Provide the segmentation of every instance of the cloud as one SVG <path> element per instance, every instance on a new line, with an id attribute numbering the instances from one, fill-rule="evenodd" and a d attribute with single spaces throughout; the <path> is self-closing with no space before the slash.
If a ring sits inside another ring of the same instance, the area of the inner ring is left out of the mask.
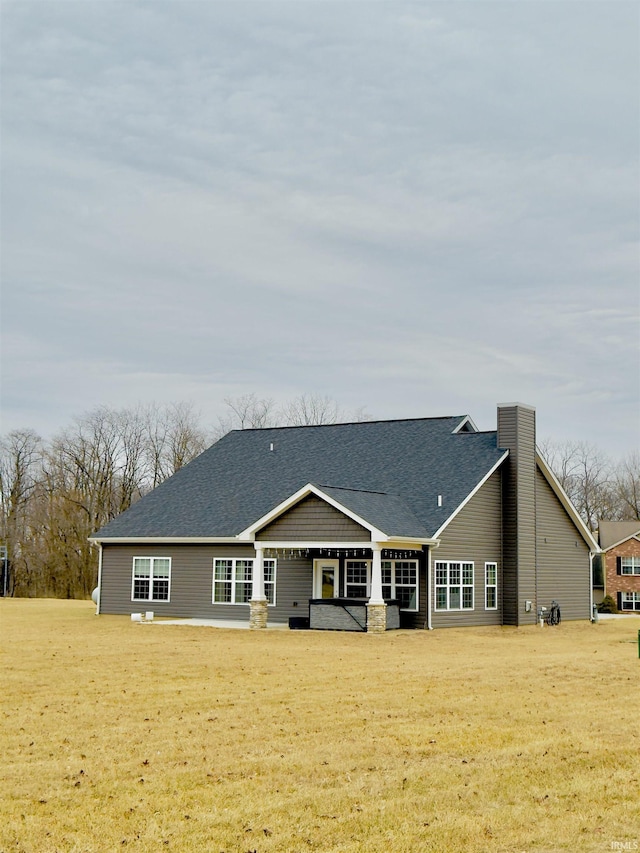
<path id="1" fill-rule="evenodd" d="M 2 197 L 3 403 L 5 424 L 46 430 L 91 405 L 137 399 L 196 399 L 214 412 L 226 396 L 250 392 L 282 398 L 315 391 L 380 416 L 413 416 L 448 410 L 492 412 L 498 399 L 522 399 L 563 415 L 555 429 L 579 428 L 604 444 L 636 442 L 632 426 L 614 433 L 611 420 L 631 422 L 638 384 L 639 85 L 637 10 L 629 3 L 448 4 L 184 3 L 61 3 L 3 5 Z"/>

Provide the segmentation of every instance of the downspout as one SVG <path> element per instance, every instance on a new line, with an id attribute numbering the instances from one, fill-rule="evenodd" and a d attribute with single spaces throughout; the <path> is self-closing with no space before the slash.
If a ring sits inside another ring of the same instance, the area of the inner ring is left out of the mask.
<path id="1" fill-rule="evenodd" d="M 427 572 L 427 630 L 433 630 L 432 619 L 432 585 L 431 581 L 432 575 L 432 556 L 431 554 L 432 548 L 438 548 L 440 544 L 440 540 L 438 539 L 432 542 L 428 547 Z"/>
<path id="2" fill-rule="evenodd" d="M 427 581 L 426 585 L 427 591 L 427 630 L 433 630 L 432 621 L 432 610 L 431 581 L 432 564 L 431 555 L 431 546 L 428 546 L 427 561 Z"/>
<path id="3" fill-rule="evenodd" d="M 594 576 L 593 573 L 593 559 L 595 555 L 593 551 L 589 550 L 590 572 L 590 584 L 589 607 L 589 620 L 594 622 L 593 597 Z"/>
<path id="4" fill-rule="evenodd" d="M 103 547 L 100 541 L 98 544 L 99 549 L 98 570 L 97 590 L 96 615 L 100 614 L 101 591 L 102 575 L 102 567 Z"/>

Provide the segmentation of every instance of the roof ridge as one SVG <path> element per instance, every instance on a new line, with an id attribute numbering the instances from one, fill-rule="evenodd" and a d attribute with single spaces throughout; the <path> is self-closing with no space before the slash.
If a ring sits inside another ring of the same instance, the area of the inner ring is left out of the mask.
<path id="1" fill-rule="evenodd" d="M 326 488 L 343 491 L 358 492 L 366 494 L 376 494 L 388 496 L 401 497 L 399 494 L 375 490 L 341 486 L 336 486 L 329 484 L 320 484 L 319 482 L 316 486 L 320 489 Z"/>
<path id="2" fill-rule="evenodd" d="M 431 416 L 427 417 L 378 419 L 358 421 L 344 421 L 327 424 L 278 425 L 278 426 L 240 428 L 231 430 L 230 432 L 238 433 L 257 432 L 264 432 L 270 430 L 305 429 L 313 429 L 344 426 L 361 426 L 377 424 L 381 424 L 402 423 L 409 422 L 458 420 L 462 418 L 468 417 L 468 415 L 447 415 L 445 416 Z"/>

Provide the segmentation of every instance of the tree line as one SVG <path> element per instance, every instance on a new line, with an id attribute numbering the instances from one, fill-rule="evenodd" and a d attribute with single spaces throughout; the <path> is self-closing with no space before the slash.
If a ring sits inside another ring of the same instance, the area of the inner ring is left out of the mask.
<path id="1" fill-rule="evenodd" d="M 71 424 L 46 442 L 31 429 L 18 429 L 0 437 L 0 545 L 5 547 L 10 571 L 3 575 L 1 591 L 9 595 L 72 598 L 88 598 L 96 584 L 98 554 L 88 541 L 90 536 L 232 429 L 328 424 L 346 420 L 361 421 L 370 419 L 363 409 L 347 413 L 328 397 L 304 394 L 281 407 L 271 400 L 252 394 L 225 400 L 226 410 L 214 426 L 204 427 L 199 414 L 190 404 L 150 405 L 119 409 L 99 407 L 73 420 Z M 633 453 L 620 460 L 612 460 L 590 444 L 547 441 L 542 448 L 542 453 L 589 528 L 595 530 L 599 520 L 640 519 L 640 454 Z"/>
<path id="2" fill-rule="evenodd" d="M 345 419 L 362 420 L 367 418 L 362 410 L 352 413 L 343 411 L 330 398 L 306 394 L 280 407 L 273 400 L 250 394 L 226 400 L 226 410 L 215 425 L 206 428 L 194 406 L 182 403 L 160 406 L 155 404 L 119 409 L 100 407 L 74 419 L 71 424 L 47 442 L 31 429 L 14 430 L 0 437 L 0 545 L 6 549 L 9 570 L 1 576 L 0 594 L 41 597 L 88 598 L 96 584 L 98 555 L 88 540 L 90 536 L 232 429 L 331 423 Z"/>

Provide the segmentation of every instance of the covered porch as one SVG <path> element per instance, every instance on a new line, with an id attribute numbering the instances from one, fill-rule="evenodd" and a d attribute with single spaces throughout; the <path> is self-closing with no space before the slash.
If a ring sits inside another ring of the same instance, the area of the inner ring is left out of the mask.
<path id="1" fill-rule="evenodd" d="M 310 593 L 305 603 L 310 627 L 325 630 L 353 630 L 380 633 L 395 627 L 423 627 L 427 616 L 429 547 L 435 544 L 403 499 L 389 494 L 328 486 L 320 486 L 309 483 L 290 496 L 239 534 L 238 538 L 253 545 L 256 555 L 252 584 L 250 624 L 256 629 L 267 625 L 268 607 L 264 587 L 264 562 L 277 565 L 288 554 L 297 553 L 308 573 L 305 585 Z M 275 587 L 278 592 L 283 587 L 276 582 Z"/>
<path id="2" fill-rule="evenodd" d="M 324 543 L 272 542 L 254 542 L 256 555 L 250 603 L 250 627 L 256 629 L 267 627 L 269 615 L 268 597 L 264 588 L 265 577 L 264 566 L 282 566 L 291 559 L 308 567 L 310 598 L 295 603 L 300 611 L 288 621 L 291 628 L 302 628 L 379 633 L 403 627 L 423 627 L 426 616 L 428 546 L 417 543 L 404 543 L 405 547 L 386 547 L 387 543 L 372 543 L 365 547 L 362 543 L 332 543 L 329 547 Z"/>

